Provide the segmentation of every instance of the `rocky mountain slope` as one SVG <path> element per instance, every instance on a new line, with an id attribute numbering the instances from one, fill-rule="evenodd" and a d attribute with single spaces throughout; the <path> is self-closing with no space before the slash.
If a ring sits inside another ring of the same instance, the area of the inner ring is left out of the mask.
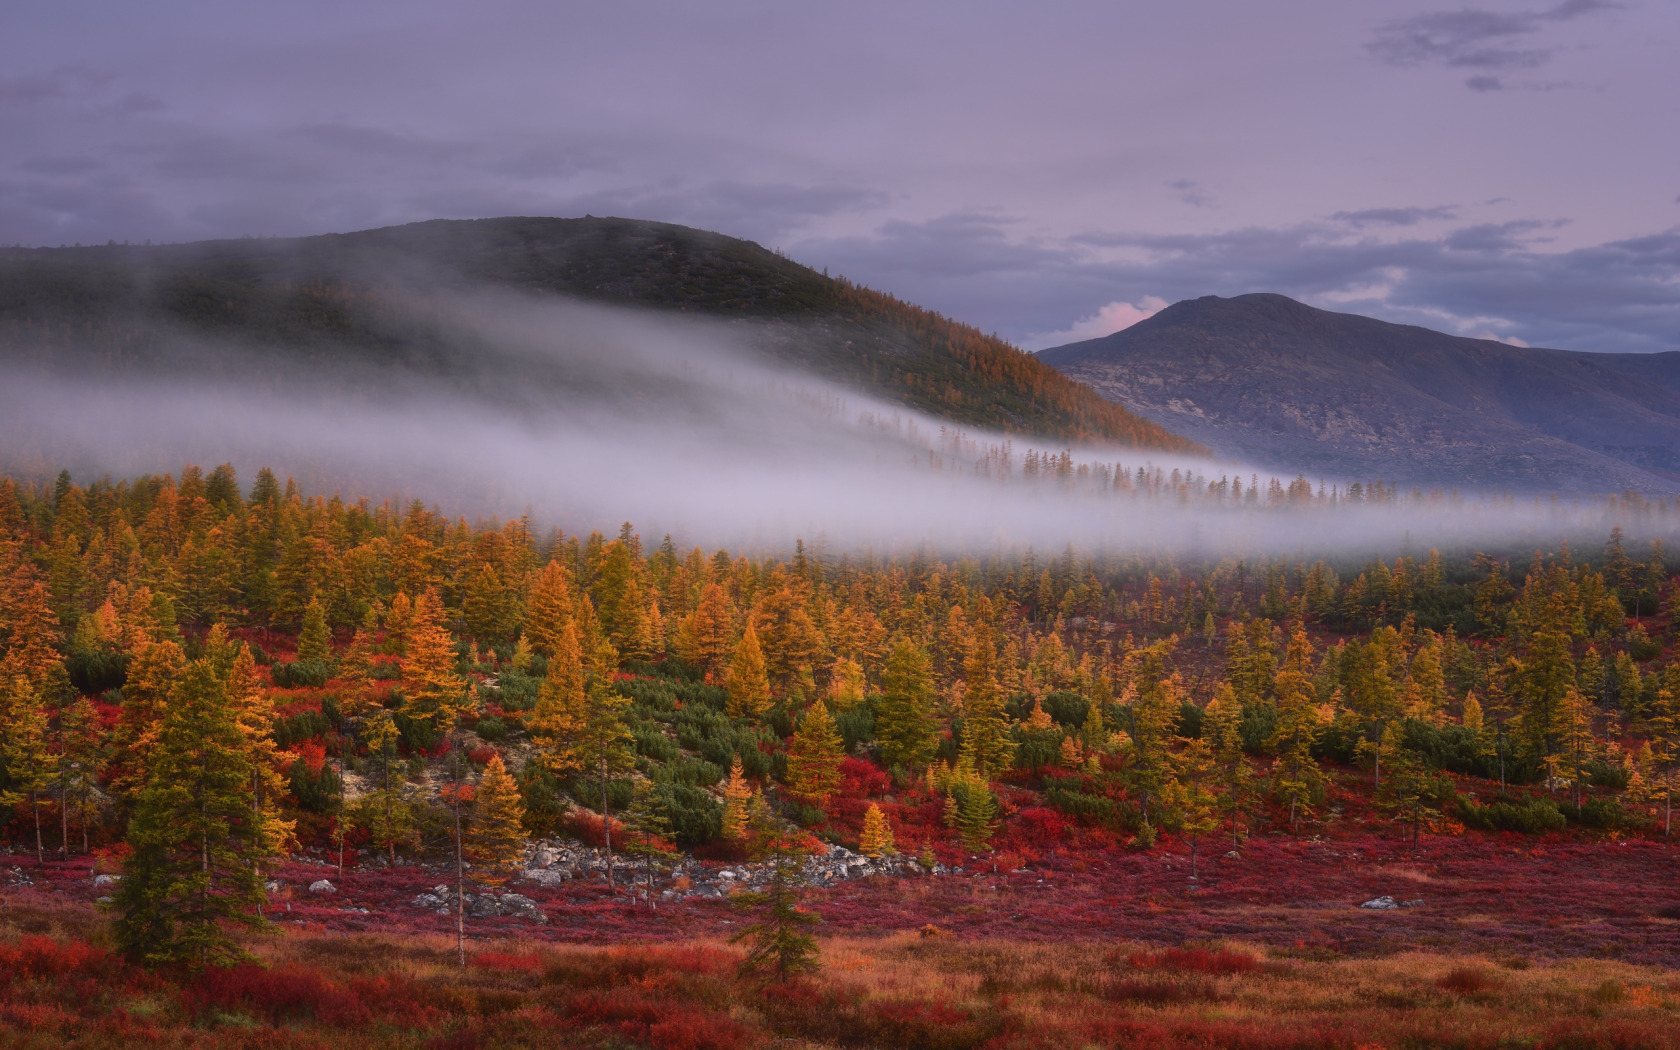
<path id="1" fill-rule="evenodd" d="M 1380 478 L 1408 485 L 1586 493 L 1634 489 L 1650 494 L 1680 492 L 1680 354 L 1602 354 L 1516 347 L 1309 307 L 1279 294 L 1184 300 L 1113 336 L 1046 349 L 1039 358 L 1139 414 L 1225 454 L 1272 469 L 1343 479 Z"/>

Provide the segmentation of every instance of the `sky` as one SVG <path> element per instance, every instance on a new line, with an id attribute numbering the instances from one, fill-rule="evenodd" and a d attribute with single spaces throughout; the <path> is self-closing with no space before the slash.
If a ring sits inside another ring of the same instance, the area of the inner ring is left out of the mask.
<path id="1" fill-rule="evenodd" d="M 1671 0 L 1476 3 L 1207 0 L 1162 3 L 673 2 L 558 3 L 128 2 L 10 0 L 0 41 L 0 243 L 33 245 L 317 234 L 441 217 L 619 215 L 679 222 L 744 237 L 1035 348 L 1106 334 L 1185 297 L 1273 290 L 1320 306 L 1517 343 L 1603 351 L 1680 350 L 1680 7 Z"/>

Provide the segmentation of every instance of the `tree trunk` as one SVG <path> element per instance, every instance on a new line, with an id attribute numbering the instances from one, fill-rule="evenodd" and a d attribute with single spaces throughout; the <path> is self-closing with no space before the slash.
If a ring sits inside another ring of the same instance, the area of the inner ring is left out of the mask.
<path id="1" fill-rule="evenodd" d="M 1193 834 L 1189 836 L 1192 865 L 1192 870 L 1191 879 L 1196 880 L 1198 875 L 1197 866 L 1197 836 Z"/>
<path id="2" fill-rule="evenodd" d="M 457 754 L 454 761 L 456 766 L 455 789 L 453 796 L 455 851 L 457 874 L 457 942 L 459 966 L 465 970 L 464 937 L 464 874 L 460 809 L 460 790 L 461 786 L 460 769 L 460 758 Z"/>
<path id="3" fill-rule="evenodd" d="M 30 793 L 31 807 L 33 812 L 37 850 L 37 859 L 38 867 L 44 866 L 44 850 L 39 809 L 38 792 L 32 789 Z"/>
<path id="4" fill-rule="evenodd" d="M 600 762 L 600 771 L 603 796 L 602 800 L 603 824 L 606 864 L 606 878 L 609 891 L 614 888 L 610 826 L 610 804 L 608 794 L 608 767 L 607 760 L 604 756 Z"/>
<path id="5" fill-rule="evenodd" d="M 68 781 L 61 778 L 60 787 L 61 831 L 61 846 L 60 850 L 61 860 L 68 860 Z"/>

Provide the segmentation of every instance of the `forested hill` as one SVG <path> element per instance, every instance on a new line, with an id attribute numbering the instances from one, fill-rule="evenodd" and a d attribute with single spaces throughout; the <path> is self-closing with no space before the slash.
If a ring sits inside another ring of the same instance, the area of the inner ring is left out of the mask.
<path id="1" fill-rule="evenodd" d="M 232 339 L 286 358 L 419 365 L 448 370 L 451 357 L 471 352 L 433 324 L 427 292 L 460 284 L 502 286 L 603 302 L 750 320 L 753 339 L 776 357 L 955 422 L 1065 441 L 1110 442 L 1175 451 L 1198 451 L 1200 447 L 1104 398 L 995 337 L 872 290 L 814 271 L 751 242 L 671 224 L 591 217 L 440 220 L 352 233 L 293 239 L 248 239 L 159 246 L 109 246 L 0 250 L 0 354 L 37 360 L 44 345 L 61 364 L 135 371 L 150 368 L 182 332 L 210 341 Z"/>
<path id="2" fill-rule="evenodd" d="M 1651 494 L 1680 491 L 1680 353 L 1606 354 L 1519 347 L 1317 309 L 1276 294 L 1184 300 L 1115 335 L 1046 350 L 1039 357 L 1131 409 L 1215 449 L 1265 466 L 1351 477 L 1383 476 L 1410 484 L 1588 492 L 1631 488 Z"/>

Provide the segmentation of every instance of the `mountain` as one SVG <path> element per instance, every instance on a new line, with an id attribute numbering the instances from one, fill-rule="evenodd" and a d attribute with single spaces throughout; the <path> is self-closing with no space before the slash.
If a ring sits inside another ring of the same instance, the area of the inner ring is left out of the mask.
<path id="1" fill-rule="evenodd" d="M 1333 478 L 1390 480 L 1409 485 L 1587 493 L 1633 489 L 1647 493 L 1680 492 L 1680 353 L 1606 354 L 1517 347 L 1310 307 L 1278 294 L 1250 294 L 1181 301 L 1116 334 L 1044 350 L 1039 358 L 1128 408 L 1224 454 L 1264 467 Z"/>
<path id="2" fill-rule="evenodd" d="M 414 366 L 445 375 L 475 349 L 435 319 L 434 298 L 441 290 L 489 286 L 740 321 L 741 335 L 775 358 L 958 423 L 1065 441 L 1115 443 L 1177 451 L 1198 451 L 1193 444 L 1103 398 L 1001 340 L 878 292 L 809 269 L 748 241 L 674 225 L 625 218 L 440 220 L 352 233 L 289 239 L 248 239 L 159 246 L 118 245 L 0 250 L 0 360 L 142 374 L 159 367 L 185 336 L 204 346 L 233 343 L 258 348 L 276 362 Z"/>

